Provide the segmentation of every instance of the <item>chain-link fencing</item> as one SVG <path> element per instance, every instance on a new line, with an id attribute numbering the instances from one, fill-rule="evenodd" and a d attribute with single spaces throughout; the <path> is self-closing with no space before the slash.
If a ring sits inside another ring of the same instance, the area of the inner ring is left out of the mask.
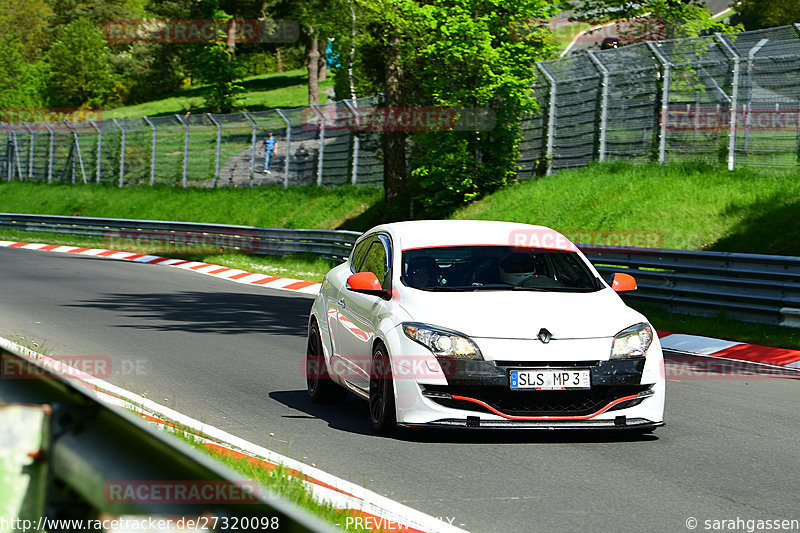
<path id="1" fill-rule="evenodd" d="M 525 178 L 544 172 L 612 159 L 670 162 L 690 159 L 724 163 L 731 169 L 740 166 L 757 166 L 795 168 L 800 164 L 800 25 L 796 25 L 735 34 L 717 34 L 696 38 L 643 43 L 602 51 L 586 51 L 562 59 L 538 63 L 540 76 L 533 88 L 539 105 L 538 112 L 524 117 L 519 176 Z"/>
<path id="2" fill-rule="evenodd" d="M 0 123 L 0 178 L 54 182 L 90 183 L 112 182 L 120 186 L 164 184 L 207 187 L 276 184 L 286 186 L 311 184 L 328 185 L 354 183 L 381 184 L 383 171 L 375 132 L 358 130 L 359 109 L 375 110 L 377 98 L 363 98 L 319 106 L 226 114 L 177 115 L 120 119 L 49 122 Z"/>
<path id="3" fill-rule="evenodd" d="M 518 176 L 523 179 L 557 170 L 613 159 L 667 163 L 689 159 L 725 163 L 729 169 L 747 165 L 790 168 L 800 165 L 800 24 L 757 31 L 634 44 L 611 50 L 586 51 L 561 59 L 537 63 L 538 79 L 532 88 L 539 110 L 523 117 Z M 74 183 L 113 182 L 121 186 L 164 184 L 213 187 L 228 186 L 382 183 L 380 131 L 368 125 L 379 101 L 378 97 L 333 102 L 325 105 L 247 113 L 184 115 L 83 121 L 0 123 L 0 178 Z"/>

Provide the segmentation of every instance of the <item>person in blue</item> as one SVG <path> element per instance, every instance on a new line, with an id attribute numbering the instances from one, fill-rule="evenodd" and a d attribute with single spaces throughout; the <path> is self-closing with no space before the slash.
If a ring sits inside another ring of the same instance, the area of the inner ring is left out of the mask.
<path id="1" fill-rule="evenodd" d="M 276 142 L 271 132 L 269 132 L 268 137 L 265 141 L 265 156 L 264 173 L 268 173 L 271 171 L 269 169 L 271 157 L 275 150 Z"/>

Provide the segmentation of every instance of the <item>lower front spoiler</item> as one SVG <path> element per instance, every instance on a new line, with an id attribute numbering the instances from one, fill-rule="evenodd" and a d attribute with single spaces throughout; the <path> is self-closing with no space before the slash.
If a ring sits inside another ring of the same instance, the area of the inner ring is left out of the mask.
<path id="1" fill-rule="evenodd" d="M 655 422 L 641 418 L 632 418 L 618 417 L 614 419 L 571 421 L 528 421 L 506 420 L 488 420 L 477 417 L 469 417 L 465 419 L 443 419 L 421 424 L 397 424 L 406 428 L 449 428 L 456 429 L 460 428 L 477 429 L 526 429 L 549 430 L 622 430 L 651 431 L 659 427 L 665 426 L 665 422 Z"/>

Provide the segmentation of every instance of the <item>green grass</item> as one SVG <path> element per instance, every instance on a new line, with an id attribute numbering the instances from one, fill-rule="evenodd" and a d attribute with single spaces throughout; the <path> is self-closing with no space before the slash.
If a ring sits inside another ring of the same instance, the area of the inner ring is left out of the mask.
<path id="1" fill-rule="evenodd" d="M 796 171 L 738 170 L 732 172 L 703 163 L 685 163 L 666 166 L 613 162 L 557 172 L 552 176 L 511 185 L 455 213 L 454 218 L 504 220 L 550 226 L 581 243 L 610 244 L 615 235 L 639 235 L 647 238 L 650 246 L 681 249 L 728 251 L 800 256 L 800 183 Z"/>
<path id="2" fill-rule="evenodd" d="M 278 186 L 267 186 L 255 188 L 185 189 L 169 186 L 118 188 L 111 185 L 96 185 L 44 184 L 14 181 L 0 183 L 0 212 L 30 213 L 76 216 L 147 219 L 233 224 L 266 227 L 335 229 L 382 200 L 382 191 L 371 187 L 358 187 L 348 186 L 332 189 L 307 186 L 284 189 Z"/>
<path id="3" fill-rule="evenodd" d="M 674 314 L 653 305 L 627 302 L 629 305 L 644 314 L 657 330 L 662 331 L 708 336 L 729 340 L 775 347 L 794 349 L 800 349 L 800 329 L 796 329 L 770 325 L 751 323 L 744 323 L 726 318 L 722 314 L 711 317 L 704 317 Z"/>
<path id="4" fill-rule="evenodd" d="M 273 468 L 266 466 L 256 459 L 245 457 L 237 457 L 229 453 L 208 447 L 183 433 L 178 431 L 170 433 L 197 449 L 211 456 L 233 470 L 265 487 L 305 509 L 317 517 L 347 531 L 368 532 L 373 531 L 352 524 L 347 528 L 346 519 L 350 516 L 360 516 L 357 512 L 337 509 L 327 501 L 321 501 L 314 497 L 310 489 L 297 477 L 293 476 L 287 468 L 280 466 Z"/>
<path id="5" fill-rule="evenodd" d="M 245 89 L 239 95 L 241 105 L 248 111 L 258 111 L 279 108 L 290 108 L 308 105 L 307 72 L 304 68 L 285 72 L 248 77 L 238 83 Z M 144 116 L 159 116 L 176 114 L 185 114 L 188 110 L 195 114 L 207 111 L 204 105 L 204 96 L 208 91 L 208 87 L 201 85 L 186 88 L 160 99 L 140 104 L 104 110 L 102 118 L 132 118 Z M 324 90 L 333 85 L 333 77 L 331 73 L 327 79 L 319 84 L 320 94 L 320 103 L 326 103 L 328 99 Z"/>

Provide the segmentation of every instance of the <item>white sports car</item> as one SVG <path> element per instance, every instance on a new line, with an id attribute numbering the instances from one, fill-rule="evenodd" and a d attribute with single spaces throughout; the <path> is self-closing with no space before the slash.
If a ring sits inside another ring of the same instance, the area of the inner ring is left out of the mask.
<path id="1" fill-rule="evenodd" d="M 625 305 L 615 291 L 635 290 L 637 282 L 627 274 L 617 273 L 609 287 L 582 253 L 564 236 L 549 228 L 515 223 L 474 221 L 416 221 L 387 224 L 372 228 L 357 240 L 348 261 L 330 270 L 310 311 L 306 365 L 307 390 L 315 403 L 341 401 L 348 391 L 369 401 L 370 420 L 377 433 L 390 433 L 397 427 L 537 428 L 602 428 L 650 431 L 663 424 L 665 385 L 662 350 L 655 332 L 644 316 Z"/>

